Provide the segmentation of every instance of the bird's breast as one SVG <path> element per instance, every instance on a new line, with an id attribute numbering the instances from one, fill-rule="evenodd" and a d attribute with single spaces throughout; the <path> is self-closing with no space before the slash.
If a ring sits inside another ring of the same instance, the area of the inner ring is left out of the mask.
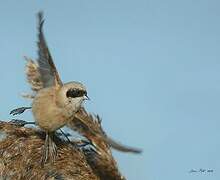
<path id="1" fill-rule="evenodd" d="M 63 108 L 57 105 L 56 100 L 56 92 L 52 89 L 47 88 L 40 91 L 38 93 L 33 101 L 32 106 L 32 111 L 36 122 L 39 126 L 39 127 L 48 132 L 52 132 L 64 126 L 69 120 L 71 116 L 70 117 L 71 114 L 66 112 L 65 108 Z"/>

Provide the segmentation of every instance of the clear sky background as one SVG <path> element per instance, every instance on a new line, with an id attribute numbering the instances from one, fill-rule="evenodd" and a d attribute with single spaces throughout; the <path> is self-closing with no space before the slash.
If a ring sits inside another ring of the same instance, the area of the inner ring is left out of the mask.
<path id="1" fill-rule="evenodd" d="M 30 101 L 20 98 L 21 92 L 30 92 L 24 76 L 24 55 L 34 58 L 37 58 L 36 35 L 36 13 L 40 10 L 44 10 L 46 20 L 44 28 L 47 41 L 63 81 L 77 80 L 83 82 L 88 88 L 89 95 L 92 100 L 85 105 L 90 112 L 98 113 L 103 119 L 104 128 L 110 136 L 125 144 L 141 148 L 145 151 L 140 155 L 125 154 L 114 151 L 114 155 L 123 174 L 130 180 L 220 180 L 220 172 L 220 82 L 220 0 L 186 0 L 182 1 L 172 0 L 117 0 L 105 1 L 101 0 L 37 1 L 24 0 L 16 1 L 9 0 L 0 2 L 0 54 L 1 64 L 0 68 L 1 86 L 0 100 L 1 104 L 0 113 L 0 119 L 10 120 L 9 110 L 18 106 L 29 105 Z M 214 173 L 189 173 L 190 169 L 199 170 L 200 168 L 214 170 Z M 18 117 L 28 120 L 33 120 L 30 112 Z"/>

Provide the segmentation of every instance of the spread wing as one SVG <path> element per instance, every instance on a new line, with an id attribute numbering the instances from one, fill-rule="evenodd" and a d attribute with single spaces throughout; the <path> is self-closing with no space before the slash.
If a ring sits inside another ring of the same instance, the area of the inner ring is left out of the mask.
<path id="1" fill-rule="evenodd" d="M 81 108 L 75 115 L 73 119 L 67 125 L 70 129 L 75 130 L 83 136 L 87 138 L 97 149 L 102 150 L 108 152 L 109 146 L 119 151 L 124 152 L 136 153 L 140 153 L 143 152 L 139 149 L 132 147 L 126 146 L 117 142 L 111 138 L 107 136 L 103 129 L 102 129 L 100 117 L 98 115 L 94 116 L 89 113 L 83 108 Z"/>
<path id="2" fill-rule="evenodd" d="M 38 43 L 37 41 L 38 49 L 38 57 L 37 61 L 39 66 L 38 67 L 42 82 L 43 82 L 43 87 L 49 87 L 58 84 L 58 85 L 62 85 L 62 82 L 60 78 L 54 63 L 52 57 L 50 53 L 42 30 L 44 22 L 43 18 L 43 14 L 44 13 L 40 12 L 38 14 Z"/>

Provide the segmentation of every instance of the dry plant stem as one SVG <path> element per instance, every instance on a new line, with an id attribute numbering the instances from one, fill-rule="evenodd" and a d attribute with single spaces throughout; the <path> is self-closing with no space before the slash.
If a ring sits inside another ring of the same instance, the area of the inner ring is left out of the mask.
<path id="1" fill-rule="evenodd" d="M 47 163 L 42 167 L 40 160 L 42 156 L 42 151 L 44 147 L 45 133 L 34 128 L 29 128 L 14 124 L 16 123 L 4 122 L 0 121 L 0 179 L 11 180 L 38 179 L 44 179 L 46 180 L 57 179 L 61 180 L 66 179 L 89 180 L 117 180 L 126 179 L 121 174 L 113 157 L 110 150 L 107 146 L 98 153 L 93 149 L 87 148 L 87 144 L 84 148 L 80 143 L 78 147 L 77 141 L 75 146 L 59 138 L 59 136 L 55 136 L 53 140 L 58 147 L 57 152 L 57 157 L 55 163 Z"/>

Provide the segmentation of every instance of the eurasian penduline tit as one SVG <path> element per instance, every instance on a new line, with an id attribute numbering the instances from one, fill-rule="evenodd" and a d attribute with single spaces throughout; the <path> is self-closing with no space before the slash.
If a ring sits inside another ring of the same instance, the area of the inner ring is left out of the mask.
<path id="1" fill-rule="evenodd" d="M 36 122 L 38 126 L 46 132 L 46 136 L 43 155 L 42 158 L 42 164 L 46 163 L 48 159 L 55 160 L 56 156 L 56 146 L 53 140 L 53 135 L 56 130 L 63 127 L 65 125 L 70 121 L 71 121 L 75 114 L 81 107 L 83 102 L 88 99 L 86 88 L 84 85 L 79 82 L 74 81 L 63 84 L 60 78 L 47 45 L 42 30 L 44 21 L 42 11 L 38 15 L 38 52 L 38 56 L 36 67 L 38 69 L 40 81 L 36 82 L 39 82 L 42 88 L 38 91 L 36 93 L 33 99 L 32 106 L 32 112 Z M 28 62 L 29 64 L 32 62 Z"/>

